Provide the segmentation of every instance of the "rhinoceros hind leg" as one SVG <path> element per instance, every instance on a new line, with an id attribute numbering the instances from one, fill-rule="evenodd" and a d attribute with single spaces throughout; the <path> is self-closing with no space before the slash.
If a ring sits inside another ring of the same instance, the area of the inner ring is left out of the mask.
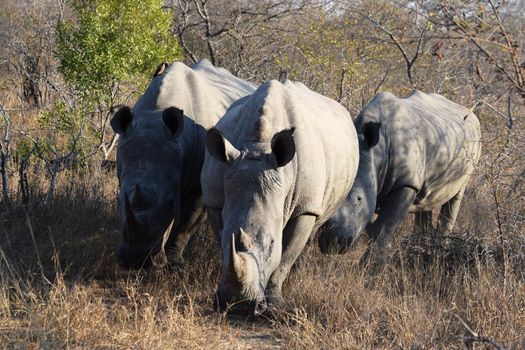
<path id="1" fill-rule="evenodd" d="M 428 211 L 417 211 L 415 214 L 414 227 L 413 229 L 414 233 L 420 233 L 433 232 L 434 228 L 433 229 L 432 218 L 432 210 Z"/>
<path id="2" fill-rule="evenodd" d="M 466 186 L 463 186 L 459 192 L 447 202 L 441 206 L 438 225 L 438 232 L 444 233 L 451 232 L 455 224 L 459 211 L 459 210 Z"/>
<path id="3" fill-rule="evenodd" d="M 286 278 L 291 268 L 307 243 L 315 225 L 316 217 L 312 215 L 302 215 L 290 220 L 287 224 L 283 232 L 282 247 L 282 254 L 280 263 L 278 267 L 273 273 L 269 281 L 266 292 L 267 301 L 270 307 L 279 305 L 283 303 L 282 291 L 281 290 L 284 279 Z"/>

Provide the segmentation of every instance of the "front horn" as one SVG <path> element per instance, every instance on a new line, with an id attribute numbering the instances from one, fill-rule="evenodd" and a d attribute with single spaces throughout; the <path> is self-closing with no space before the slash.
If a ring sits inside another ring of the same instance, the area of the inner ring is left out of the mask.
<path id="1" fill-rule="evenodd" d="M 159 253 L 155 255 L 152 259 L 152 262 L 155 267 L 159 268 L 163 268 L 168 265 L 169 260 L 167 255 L 166 252 L 166 248 L 165 246 L 168 239 L 170 235 L 172 228 L 174 224 L 174 220 L 171 220 L 171 222 L 165 231 L 163 235 L 161 246 Z M 169 249 L 168 252 L 169 254 Z"/>

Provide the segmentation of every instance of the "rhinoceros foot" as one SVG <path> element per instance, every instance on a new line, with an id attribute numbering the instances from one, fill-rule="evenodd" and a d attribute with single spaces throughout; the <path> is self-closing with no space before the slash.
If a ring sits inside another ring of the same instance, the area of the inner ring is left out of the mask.
<path id="1" fill-rule="evenodd" d="M 160 268 L 160 269 L 164 268 L 168 266 L 168 258 L 164 250 L 161 250 L 160 252 L 151 258 L 152 264 L 155 268 Z"/>
<path id="2" fill-rule="evenodd" d="M 262 315 L 267 308 L 267 302 L 263 297 L 261 300 L 255 299 L 242 298 L 241 296 L 231 294 L 226 290 L 220 288 L 215 295 L 214 308 L 217 311 L 225 312 L 229 315 L 238 315 L 252 317 L 256 317 Z"/>

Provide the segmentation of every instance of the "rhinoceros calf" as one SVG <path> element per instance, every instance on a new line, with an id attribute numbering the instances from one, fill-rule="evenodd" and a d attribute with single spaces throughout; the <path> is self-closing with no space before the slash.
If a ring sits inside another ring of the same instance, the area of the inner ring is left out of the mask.
<path id="1" fill-rule="evenodd" d="M 446 231 L 453 228 L 467 181 L 479 159 L 481 149 L 479 120 L 471 111 L 437 94 L 427 94 L 415 90 L 409 98 L 399 98 L 389 93 L 378 94 L 362 111 L 354 122 L 359 135 L 360 160 L 358 172 L 354 185 L 345 202 L 334 217 L 330 219 L 320 231 L 319 242 L 322 251 L 327 252 L 335 247 L 341 253 L 345 252 L 365 227 L 370 239 L 377 241 L 379 253 L 383 253 L 395 231 L 408 212 L 416 212 L 415 228 L 420 231 L 432 229 L 432 209 L 441 208 L 437 230 Z"/>
<path id="2" fill-rule="evenodd" d="M 282 301 L 281 287 L 293 264 L 303 249 L 311 234 L 335 212 L 347 195 L 357 172 L 358 148 L 357 135 L 349 113 L 339 104 L 310 90 L 302 84 L 287 81 L 283 84 L 273 80 L 263 84 L 251 95 L 243 98 L 231 106 L 215 128 L 207 132 L 207 150 L 201 180 L 203 188 L 203 200 L 214 230 L 218 234 L 222 255 L 222 274 L 217 296 L 218 306 L 222 309 L 235 302 L 232 312 L 253 313 L 267 301 L 274 304 Z"/>
<path id="3" fill-rule="evenodd" d="M 204 217 L 201 196 L 200 176 L 204 155 L 206 130 L 212 127 L 234 101 L 254 91 L 256 86 L 233 76 L 226 70 L 213 67 L 210 62 L 203 60 L 190 68 L 182 63 L 176 62 L 156 73 L 148 88 L 132 108 L 122 107 L 116 112 L 111 121 L 112 129 L 120 135 L 117 151 L 117 173 L 119 180 L 119 213 L 121 225 L 122 239 L 119 255 L 119 263 L 125 267 L 141 267 L 149 264 L 152 256 L 162 257 L 158 263 L 166 263 L 165 249 L 173 252 L 173 260 L 181 260 L 183 251 L 193 228 Z"/>

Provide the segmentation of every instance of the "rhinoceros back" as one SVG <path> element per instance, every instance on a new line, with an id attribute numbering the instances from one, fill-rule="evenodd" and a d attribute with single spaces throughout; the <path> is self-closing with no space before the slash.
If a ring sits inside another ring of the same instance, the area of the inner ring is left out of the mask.
<path id="1" fill-rule="evenodd" d="M 356 175 L 359 155 L 356 131 L 349 113 L 338 103 L 312 91 L 302 84 L 289 81 L 283 83 L 273 80 L 263 84 L 251 95 L 245 97 L 233 104 L 216 126 L 222 133 L 238 150 L 245 149 L 251 143 L 262 144 L 265 152 L 270 153 L 270 144 L 272 136 L 285 129 L 294 128 L 294 135 L 296 154 L 293 164 L 294 188 L 288 195 L 283 214 L 286 220 L 304 214 L 312 214 L 318 217 L 318 225 L 322 224 L 339 206 L 349 191 Z M 221 185 L 219 181 L 202 185 L 208 189 L 203 189 L 205 203 L 219 206 L 223 202 Z M 203 172 L 217 173 L 217 178 L 221 178 L 224 167 L 207 155 Z"/>
<path id="2" fill-rule="evenodd" d="M 371 121 L 381 123 L 381 139 L 375 152 L 385 163 L 385 172 L 379 190 L 379 196 L 396 188 L 408 186 L 425 193 L 418 206 L 411 209 L 427 209 L 441 205 L 458 192 L 472 172 L 480 154 L 480 127 L 478 119 L 470 110 L 453 102 L 438 94 L 428 94 L 415 90 L 408 98 L 399 98 L 389 93 L 380 93 L 363 110 L 355 121 L 358 133 L 364 124 Z"/>
<path id="3" fill-rule="evenodd" d="M 206 129 L 212 127 L 234 101 L 254 91 L 255 85 L 235 77 L 225 69 L 215 67 L 206 59 L 194 64 L 191 68 L 180 62 L 174 62 L 160 75 L 153 79 L 143 96 L 136 103 L 133 110 L 161 110 L 168 107 L 174 106 L 183 110 L 188 117 Z"/>

